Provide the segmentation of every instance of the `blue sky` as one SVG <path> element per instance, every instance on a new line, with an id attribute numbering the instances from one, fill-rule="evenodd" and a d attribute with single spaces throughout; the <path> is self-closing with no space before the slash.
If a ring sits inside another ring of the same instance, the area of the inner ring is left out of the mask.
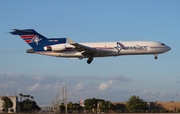
<path id="1" fill-rule="evenodd" d="M 40 0 L 22 1 L 24 0 L 12 1 L 0 1 L 0 52 L 0 95 L 13 95 L 16 93 L 32 94 L 39 105 L 50 105 L 57 92 L 60 91 L 62 86 L 67 85 L 69 101 L 77 102 L 79 100 L 94 97 L 112 101 L 127 101 L 130 96 L 134 95 L 138 95 L 143 99 L 149 101 L 174 101 L 176 94 L 180 96 L 179 88 L 180 84 L 180 64 L 179 60 L 180 56 L 179 50 L 180 34 L 180 6 L 180 0 L 151 0 L 147 1 L 141 0 L 116 0 L 112 1 L 108 0 L 88 1 L 81 0 L 75 1 L 65 0 L 59 1 L 61 0 L 48 1 Z M 159 56 L 158 60 L 154 60 L 153 55 L 137 56 L 127 56 L 103 58 L 95 58 L 90 66 L 86 63 L 86 59 L 80 60 L 73 60 L 62 58 L 57 58 L 39 55 L 29 54 L 26 53 L 26 49 L 31 48 L 17 36 L 13 36 L 8 33 L 12 28 L 25 29 L 32 28 L 47 37 L 69 37 L 77 42 L 119 41 L 148 40 L 163 42 L 172 48 L 172 50 Z"/>

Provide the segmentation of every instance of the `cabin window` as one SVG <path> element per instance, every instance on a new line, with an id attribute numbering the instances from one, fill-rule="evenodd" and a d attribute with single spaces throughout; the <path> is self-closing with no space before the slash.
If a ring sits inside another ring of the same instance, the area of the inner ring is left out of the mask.
<path id="1" fill-rule="evenodd" d="M 163 43 L 160 45 L 165 46 L 165 44 Z"/>

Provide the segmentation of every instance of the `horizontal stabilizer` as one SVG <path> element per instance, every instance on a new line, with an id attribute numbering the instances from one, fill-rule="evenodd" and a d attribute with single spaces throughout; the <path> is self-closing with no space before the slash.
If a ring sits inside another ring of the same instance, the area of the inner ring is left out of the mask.
<path id="1" fill-rule="evenodd" d="M 13 35 L 21 35 L 19 36 L 24 35 L 38 35 L 42 38 L 46 38 L 45 37 L 37 32 L 33 29 L 22 29 L 24 30 L 16 29 L 11 29 L 15 31 L 9 32 Z"/>

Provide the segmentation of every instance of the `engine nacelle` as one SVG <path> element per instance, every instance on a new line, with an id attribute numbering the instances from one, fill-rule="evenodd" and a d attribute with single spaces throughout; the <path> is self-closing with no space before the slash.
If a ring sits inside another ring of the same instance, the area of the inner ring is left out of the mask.
<path id="1" fill-rule="evenodd" d="M 48 51 L 52 51 L 52 50 L 51 46 L 46 46 L 45 45 L 44 50 Z"/>
<path id="2" fill-rule="evenodd" d="M 66 49 L 66 46 L 64 45 L 52 45 L 50 46 L 46 46 L 45 45 L 44 50 L 49 51 L 62 51 Z"/>

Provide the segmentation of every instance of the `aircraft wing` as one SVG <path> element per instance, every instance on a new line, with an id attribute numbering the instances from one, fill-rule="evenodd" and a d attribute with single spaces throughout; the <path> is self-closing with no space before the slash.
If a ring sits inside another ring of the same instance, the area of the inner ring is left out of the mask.
<path id="1" fill-rule="evenodd" d="M 73 42 L 70 38 L 67 38 L 69 44 L 70 44 L 74 46 L 75 46 L 75 50 L 79 51 L 77 52 L 83 52 L 81 53 L 85 56 L 92 56 L 96 54 L 102 54 L 111 53 L 111 51 L 103 49 L 94 48 L 87 46 L 77 43 Z"/>

